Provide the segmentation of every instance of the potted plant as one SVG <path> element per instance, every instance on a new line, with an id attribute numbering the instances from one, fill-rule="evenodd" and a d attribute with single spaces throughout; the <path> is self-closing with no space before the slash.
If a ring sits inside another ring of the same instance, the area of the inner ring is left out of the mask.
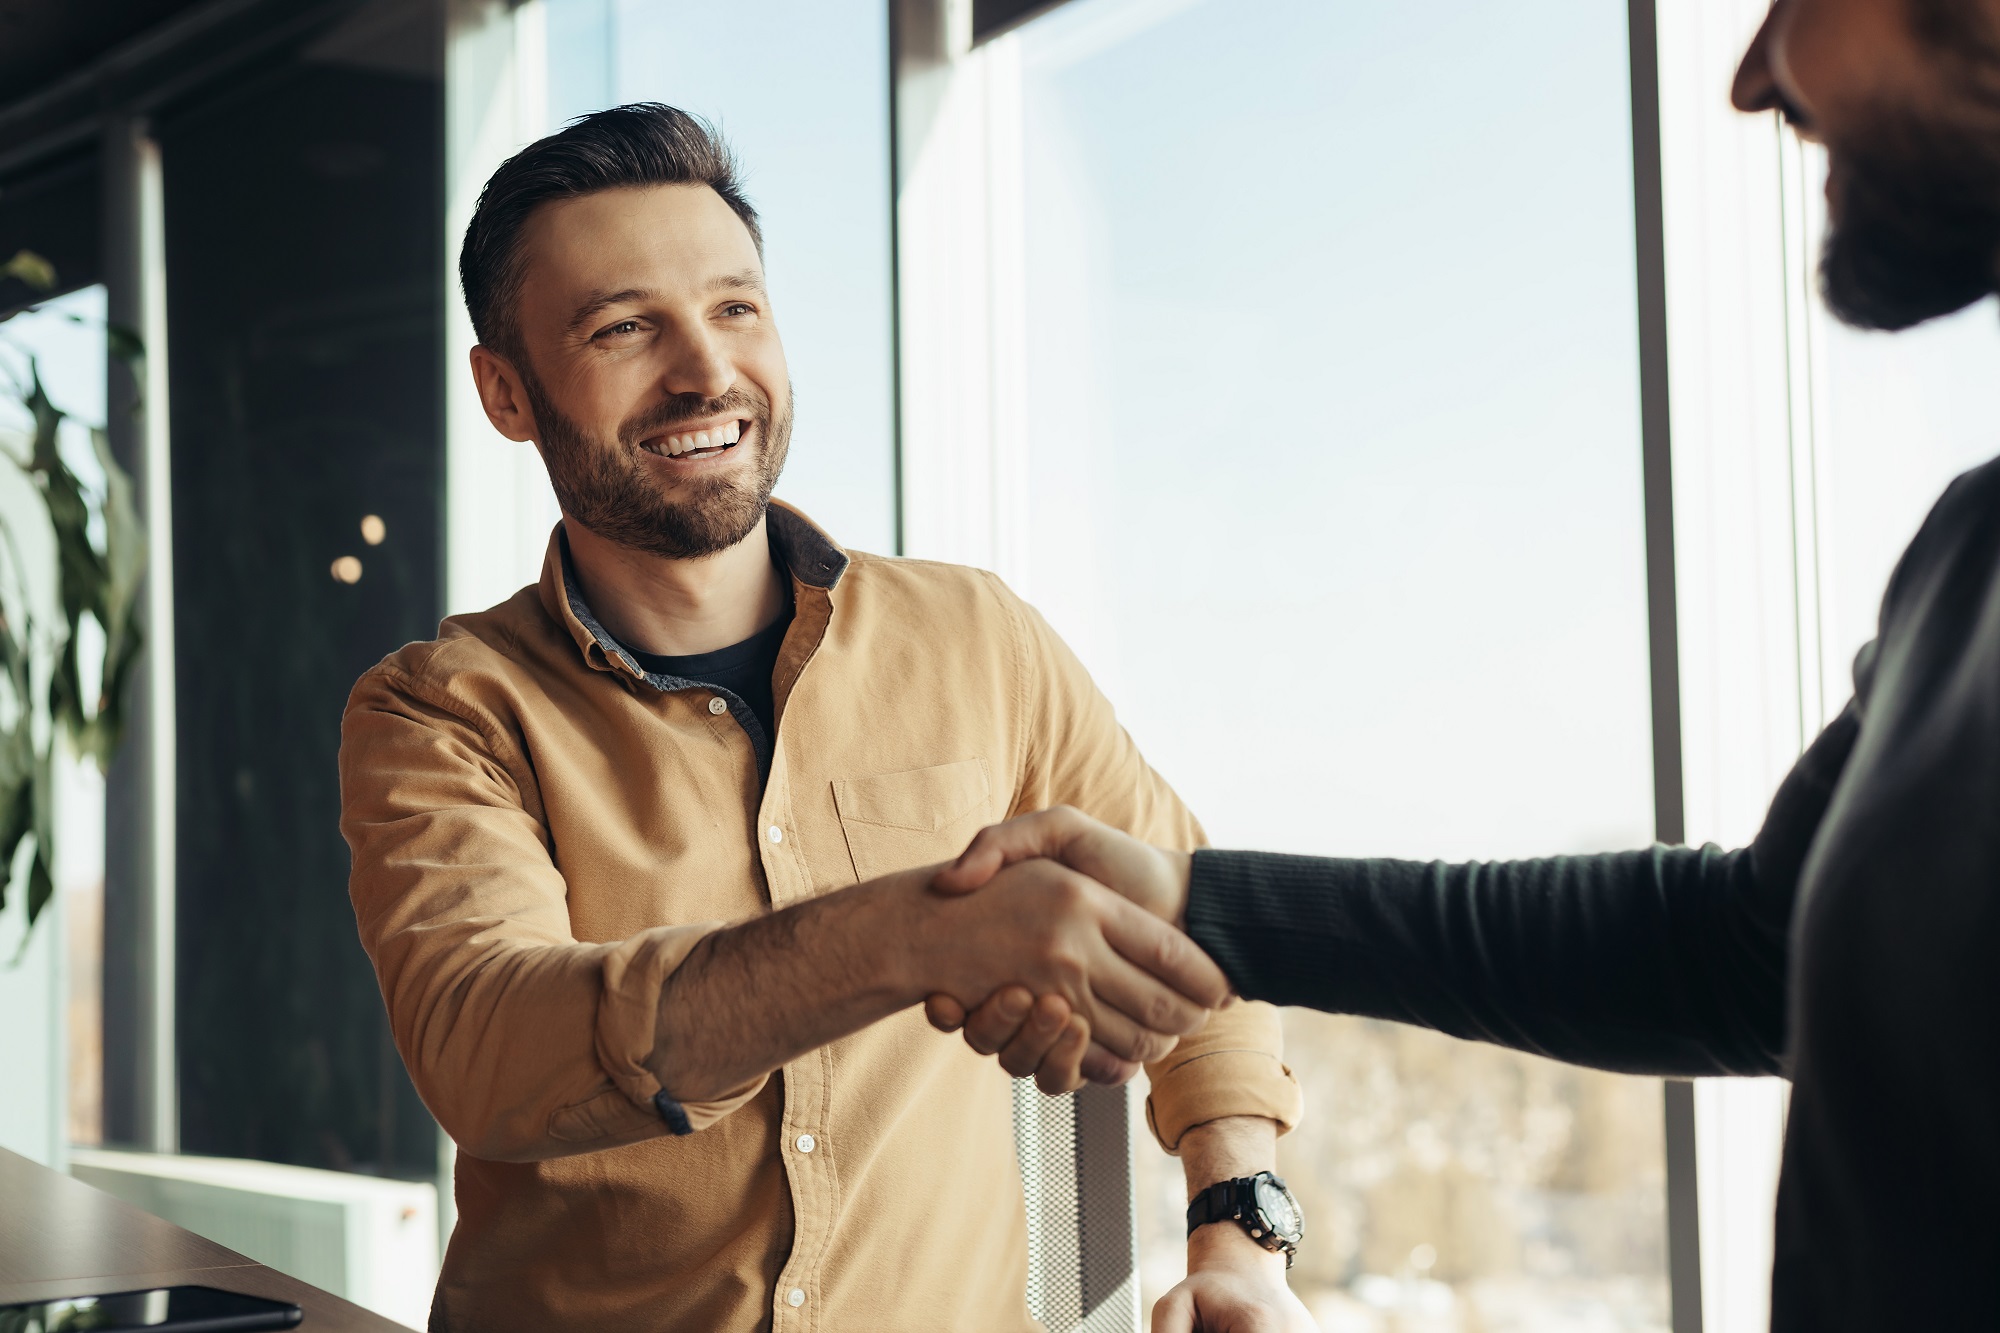
<path id="1" fill-rule="evenodd" d="M 57 618 L 38 618 L 18 535 L 0 514 L 0 909 L 18 887 L 26 893 L 27 938 L 53 895 L 53 748 L 62 741 L 107 766 L 124 727 L 126 687 L 143 640 L 135 612 L 145 556 L 145 535 L 135 507 L 131 479 L 112 457 L 102 425 L 88 427 L 102 484 L 85 484 L 63 456 L 62 427 L 68 415 L 49 399 L 34 356 L 6 334 L 6 320 L 28 308 L 0 318 L 0 391 L 19 404 L 30 427 L 15 440 L 0 433 L 0 454 L 21 472 L 40 500 L 54 540 Z M 14 277 L 36 291 L 53 291 L 57 274 L 43 258 L 24 250 L 0 266 L 0 279 Z M 111 353 L 137 368 L 144 354 L 136 335 L 112 325 L 104 329 Z M 88 673 L 80 652 L 80 630 L 88 617 L 104 638 L 101 668 Z M 32 850 L 22 887 L 14 874 L 22 843 L 31 838 Z"/>

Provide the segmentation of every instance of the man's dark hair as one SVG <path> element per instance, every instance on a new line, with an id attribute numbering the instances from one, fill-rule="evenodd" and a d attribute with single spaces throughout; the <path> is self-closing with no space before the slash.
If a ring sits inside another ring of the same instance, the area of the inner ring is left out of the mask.
<path id="1" fill-rule="evenodd" d="M 675 184 L 697 184 L 711 187 L 742 220 L 762 256 L 762 238 L 757 214 L 741 189 L 734 155 L 714 127 L 699 117 L 660 103 L 633 103 L 581 116 L 557 133 L 533 143 L 503 163 L 484 186 L 464 239 L 459 262 L 461 286 L 474 329 L 480 342 L 513 360 L 524 371 L 516 309 L 525 271 L 520 236 L 530 216 L 540 205 L 614 189 Z"/>

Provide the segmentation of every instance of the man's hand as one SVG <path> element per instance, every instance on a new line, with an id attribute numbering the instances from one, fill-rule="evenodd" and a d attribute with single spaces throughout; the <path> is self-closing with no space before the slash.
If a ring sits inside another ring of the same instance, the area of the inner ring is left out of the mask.
<path id="1" fill-rule="evenodd" d="M 1157 1302 L 1152 1312 L 1151 1333 L 1318 1333 L 1315 1321 L 1287 1285 L 1283 1256 L 1263 1250 L 1233 1221 L 1206 1226 L 1189 1239 L 1189 1276 Z"/>
<path id="2" fill-rule="evenodd" d="M 1288 1288 L 1284 1255 L 1264 1249 L 1234 1221 L 1219 1221 L 1200 1227 L 1188 1239 L 1188 1277 L 1160 1300 L 1152 1310 L 1152 1333 L 1317 1333 L 1314 1320 Z M 1245 1177 L 1275 1167 L 1277 1125 L 1257 1117 L 1232 1117 L 1192 1127 L 1178 1144 L 1190 1198 L 1219 1181 Z"/>
<path id="3" fill-rule="evenodd" d="M 1056 807 L 983 829 L 961 855 L 934 878 L 933 889 L 944 894 L 966 894 L 983 886 L 1001 869 L 1030 858 L 1049 857 L 1117 891 L 1165 921 L 1180 924 L 1188 893 L 1190 859 L 1187 854 L 1157 849 L 1068 807 Z M 964 1029 L 966 1043 L 981 1054 L 998 1054 L 1003 1066 L 1018 1077 L 1033 1074 L 1041 1090 L 1051 1096 L 1073 1091 L 1087 1081 L 1109 1085 L 1123 1084 L 1137 1073 L 1139 1062 L 1119 1057 L 1085 1028 L 1080 1042 L 1077 1023 L 1060 999 L 1014 987 L 998 993 L 970 1013 L 952 996 L 934 993 L 926 999 L 927 1017 L 941 1031 Z"/>
<path id="4" fill-rule="evenodd" d="M 1006 867 L 981 893 L 953 897 L 930 889 L 939 867 L 900 872 L 716 931 L 699 941 L 661 987 L 654 1049 L 646 1065 L 674 1098 L 685 1103 L 715 1100 L 802 1055 L 934 995 L 947 996 L 965 1010 L 1016 984 L 1029 996 L 995 1051 L 1006 1049 L 1010 1067 L 1079 1066 L 1092 1038 L 1120 1061 L 1144 1061 L 1162 1056 L 1228 997 L 1228 982 L 1215 963 L 1180 932 L 1103 886 L 1052 861 L 1033 860 Z"/>
<path id="5" fill-rule="evenodd" d="M 1114 890 L 1170 925 L 1182 925 L 1189 889 L 1191 858 L 1187 853 L 1156 848 L 1067 806 L 1059 806 L 982 829 L 959 857 L 935 876 L 932 887 L 943 894 L 967 894 L 981 887 L 1001 868 L 1034 858 L 1052 859 Z"/>
<path id="6" fill-rule="evenodd" d="M 1022 1054 L 1060 1045 L 1072 1015 L 1081 1018 L 1092 1038 L 1120 1060 L 1144 1062 L 1167 1054 L 1178 1037 L 1199 1029 L 1209 1010 L 1228 999 L 1228 981 L 1218 967 L 1183 934 L 1082 873 L 1046 859 L 1031 859 L 996 868 L 985 891 L 961 897 L 932 897 L 934 907 L 920 916 L 912 952 L 925 993 L 947 996 L 965 1010 L 1012 986 L 1064 1001 L 1069 1012 L 1042 1008 L 1046 1029 L 1028 1025 L 1031 1010 L 1021 1010 L 1015 1024 Z"/>

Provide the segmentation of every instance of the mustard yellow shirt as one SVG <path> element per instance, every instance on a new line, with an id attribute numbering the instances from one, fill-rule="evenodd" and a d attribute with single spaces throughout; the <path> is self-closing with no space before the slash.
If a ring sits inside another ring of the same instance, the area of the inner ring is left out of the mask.
<path id="1" fill-rule="evenodd" d="M 493 1330 L 1026 1330 L 1026 1226 L 1012 1138 L 1009 1076 L 909 1010 L 803 1057 L 718 1102 L 685 1107 L 695 1133 L 671 1136 L 652 1099 L 661 1089 L 648 1070 L 662 983 L 705 932 L 882 874 L 953 857 L 982 825 L 1062 802 L 1158 843 L 1192 848 L 1203 836 L 1193 817 L 1143 759 L 1077 661 L 1035 612 L 981 570 L 844 552 L 795 510 L 772 506 L 770 540 L 792 581 L 796 608 L 774 675 L 778 730 L 766 749 L 712 691 L 650 677 L 592 618 L 566 577 L 558 528 L 540 582 L 487 612 L 447 619 L 436 641 L 404 647 L 358 681 L 344 715 L 340 768 L 353 904 L 402 1055 L 425 1102 L 457 1143 L 457 1221 L 436 1294 L 433 1327 L 477 1333 Z M 1190 1126 L 1230 1115 L 1264 1115 L 1289 1128 L 1301 1113 L 1273 1010 L 1240 1002 L 1150 1068 L 1149 1123 L 1170 1152 Z"/>

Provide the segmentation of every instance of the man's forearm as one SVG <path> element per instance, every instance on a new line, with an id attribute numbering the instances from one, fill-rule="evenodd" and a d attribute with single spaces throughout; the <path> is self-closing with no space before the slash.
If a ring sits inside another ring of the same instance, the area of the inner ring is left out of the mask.
<path id="1" fill-rule="evenodd" d="M 1178 1145 L 1190 1202 L 1203 1190 L 1221 1181 L 1249 1176 L 1275 1168 L 1278 1127 L 1275 1121 L 1259 1116 L 1233 1116 L 1197 1125 L 1187 1130 Z"/>
<path id="2" fill-rule="evenodd" d="M 929 890 L 936 866 L 885 876 L 714 934 L 700 941 L 662 987 L 650 1068 L 668 1094 L 683 1102 L 713 1101 L 794 1059 L 942 991 L 973 1007 L 1009 983 L 1062 996 L 1114 1055 L 1131 1060 L 1158 1059 L 1205 1021 L 1208 1008 L 1227 998 L 1227 983 L 1219 969 L 1181 934 L 1109 890 L 1053 862 L 1033 861 L 1005 869 L 988 889 L 972 896 L 944 897 Z"/>
<path id="3" fill-rule="evenodd" d="M 1202 1191 L 1219 1182 L 1276 1169 L 1277 1124 L 1263 1117 L 1237 1116 L 1205 1123 L 1189 1129 L 1178 1144 L 1190 1202 Z M 1283 1276 L 1283 1256 L 1263 1249 L 1235 1222 L 1218 1222 L 1202 1227 L 1188 1238 L 1190 1272 L 1216 1263 L 1265 1269 Z"/>
<path id="4" fill-rule="evenodd" d="M 810 1051 L 858 1031 L 922 998 L 909 979 L 905 944 L 910 907 L 931 872 L 916 871 L 875 880 L 715 932 L 699 942 L 662 988 L 657 1041 L 650 1066 L 671 1097 L 687 1102 L 712 1101 Z"/>

